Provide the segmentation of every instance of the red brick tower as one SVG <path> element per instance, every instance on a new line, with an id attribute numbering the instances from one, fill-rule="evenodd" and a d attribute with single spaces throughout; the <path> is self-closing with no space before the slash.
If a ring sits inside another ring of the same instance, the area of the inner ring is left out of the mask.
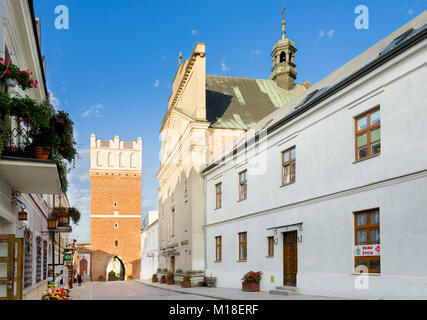
<path id="1" fill-rule="evenodd" d="M 117 265 L 122 266 L 122 279 L 139 278 L 140 270 L 141 249 L 140 244 L 141 218 L 141 186 L 142 164 L 142 139 L 128 143 L 122 141 L 116 136 L 113 140 L 102 141 L 92 134 L 90 152 L 91 163 L 90 172 L 91 194 L 91 242 L 90 247 L 92 254 L 92 281 L 108 280 L 111 270 L 117 270 Z"/>

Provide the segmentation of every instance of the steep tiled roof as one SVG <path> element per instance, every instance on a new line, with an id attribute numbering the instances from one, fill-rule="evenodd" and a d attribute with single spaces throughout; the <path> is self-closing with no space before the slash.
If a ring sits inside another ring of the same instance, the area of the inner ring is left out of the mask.
<path id="1" fill-rule="evenodd" d="M 301 94 L 307 89 L 305 85 L 297 84 L 292 91 L 287 91 L 277 86 L 273 80 L 267 80 L 227 77 L 206 75 L 206 102 L 207 120 L 211 123 L 211 127 L 216 128 L 242 129 L 246 130 L 269 114 L 277 110 L 285 105 L 294 98 Z"/>

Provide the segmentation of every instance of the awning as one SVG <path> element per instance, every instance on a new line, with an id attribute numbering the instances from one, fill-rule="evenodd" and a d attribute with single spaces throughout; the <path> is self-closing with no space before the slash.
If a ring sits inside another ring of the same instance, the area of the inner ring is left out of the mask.
<path id="1" fill-rule="evenodd" d="M 2 157 L 0 160 L 0 175 L 7 180 L 14 190 L 17 190 L 22 193 L 35 194 L 60 194 L 62 193 L 60 180 L 57 165 L 55 162 L 48 160 L 42 160 L 7 157 Z"/>

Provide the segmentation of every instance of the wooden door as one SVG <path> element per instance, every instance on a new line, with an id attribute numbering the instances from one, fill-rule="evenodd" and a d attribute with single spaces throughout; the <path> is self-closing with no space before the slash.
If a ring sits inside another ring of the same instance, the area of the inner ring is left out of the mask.
<path id="1" fill-rule="evenodd" d="M 174 274 L 175 272 L 175 257 L 171 257 L 171 270 Z"/>
<path id="2" fill-rule="evenodd" d="M 0 300 L 8 300 L 13 299 L 13 295 L 14 263 L 14 235 L 0 235 Z"/>
<path id="3" fill-rule="evenodd" d="M 297 256 L 298 250 L 297 231 L 293 232 L 284 233 L 283 236 L 284 243 L 283 244 L 284 268 L 284 286 L 297 287 L 297 275 L 298 261 Z"/>

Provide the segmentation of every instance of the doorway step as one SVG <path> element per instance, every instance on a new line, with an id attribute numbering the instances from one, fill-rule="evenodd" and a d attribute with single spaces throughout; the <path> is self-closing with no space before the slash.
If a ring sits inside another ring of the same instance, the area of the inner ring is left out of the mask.
<path id="1" fill-rule="evenodd" d="M 270 294 L 279 295 L 284 295 L 289 296 L 298 295 L 298 289 L 295 287 L 282 286 L 278 286 L 275 290 L 270 290 L 269 292 Z"/>

